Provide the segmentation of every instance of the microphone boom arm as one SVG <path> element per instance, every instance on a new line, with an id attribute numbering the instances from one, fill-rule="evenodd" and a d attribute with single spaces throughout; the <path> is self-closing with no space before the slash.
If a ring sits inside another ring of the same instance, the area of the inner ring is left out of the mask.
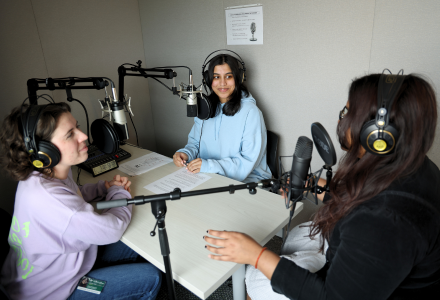
<path id="1" fill-rule="evenodd" d="M 263 186 L 263 183 L 246 183 L 248 184 L 236 185 L 230 185 L 226 187 L 222 187 L 199 190 L 186 192 L 182 192 L 179 188 L 174 189 L 173 192 L 161 194 L 146 196 L 137 196 L 131 199 L 120 199 L 116 200 L 106 201 L 97 202 L 97 209 L 103 209 L 124 206 L 131 205 L 129 204 L 140 205 L 154 201 L 169 200 L 179 200 L 183 197 L 193 196 L 207 194 L 223 192 L 229 192 L 230 194 L 234 194 L 236 190 L 248 189 L 250 194 L 257 194 L 256 186 Z"/>
<path id="2" fill-rule="evenodd" d="M 65 78 L 49 78 L 43 79 L 33 78 L 28 80 L 27 83 L 28 94 L 31 105 L 37 105 L 37 90 L 58 90 L 62 89 L 66 90 L 79 89 L 94 89 L 99 90 L 105 88 L 109 83 L 103 79 L 109 79 L 104 77 L 88 77 L 84 78 L 76 77 L 69 77 Z M 92 83 L 92 86 L 82 85 L 74 85 L 78 83 Z"/>
<path id="3" fill-rule="evenodd" d="M 173 70 L 169 68 L 162 69 L 164 68 L 151 68 L 147 69 L 145 68 L 141 68 L 139 63 L 138 67 L 134 66 L 129 67 L 125 67 L 124 65 L 119 66 L 118 70 L 119 80 L 119 98 L 123 100 L 124 94 L 124 82 L 125 76 L 135 76 L 147 78 L 159 78 L 172 79 L 178 75 Z M 152 74 L 146 72 L 151 72 L 162 73 L 160 74 Z"/>

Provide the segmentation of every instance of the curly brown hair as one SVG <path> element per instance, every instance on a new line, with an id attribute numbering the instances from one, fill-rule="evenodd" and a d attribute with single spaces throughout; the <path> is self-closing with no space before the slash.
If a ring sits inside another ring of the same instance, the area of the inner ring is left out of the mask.
<path id="1" fill-rule="evenodd" d="M 52 168 L 42 169 L 35 168 L 31 162 L 23 138 L 23 131 L 21 117 L 23 113 L 23 117 L 26 111 L 29 107 L 28 104 L 14 108 L 11 112 L 4 120 L 2 125 L 2 129 L 0 133 L 0 164 L 9 174 L 13 179 L 18 181 L 27 179 L 31 173 L 35 170 L 48 176 L 53 176 L 54 173 Z M 39 117 L 35 134 L 37 141 L 51 141 L 54 132 L 57 126 L 58 121 L 61 115 L 71 111 L 70 106 L 66 103 L 59 103 L 47 105 Z"/>

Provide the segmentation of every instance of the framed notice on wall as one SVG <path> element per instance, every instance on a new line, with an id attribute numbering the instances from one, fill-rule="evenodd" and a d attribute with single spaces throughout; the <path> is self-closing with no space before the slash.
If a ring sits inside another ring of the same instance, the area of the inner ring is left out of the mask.
<path id="1" fill-rule="evenodd" d="M 259 45 L 263 44 L 263 7 L 259 4 L 252 5 L 229 7 L 225 9 L 227 41 L 227 45 Z"/>

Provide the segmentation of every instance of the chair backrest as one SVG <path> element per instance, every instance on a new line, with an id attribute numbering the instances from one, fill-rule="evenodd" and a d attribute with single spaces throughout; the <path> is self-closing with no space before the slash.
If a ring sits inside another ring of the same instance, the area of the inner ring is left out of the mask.
<path id="1" fill-rule="evenodd" d="M 274 133 L 271 131 L 267 130 L 267 163 L 271 171 L 273 178 L 274 178 L 278 179 L 277 162 L 277 158 L 278 136 Z"/>
<path id="2" fill-rule="evenodd" d="M 9 246 L 8 242 L 8 238 L 11 224 L 12 220 L 12 216 L 6 211 L 4 209 L 0 208 L 0 269 L 2 267 L 7 255 L 8 255 L 10 246 Z"/>
<path id="3" fill-rule="evenodd" d="M 1 269 L 6 258 L 9 252 L 10 248 L 8 241 L 8 238 L 11 225 L 12 221 L 12 217 L 8 212 L 1 208 L 0 209 L 0 269 Z M 9 300 L 11 299 L 4 286 L 0 285 L 0 299 L 5 299 Z"/>

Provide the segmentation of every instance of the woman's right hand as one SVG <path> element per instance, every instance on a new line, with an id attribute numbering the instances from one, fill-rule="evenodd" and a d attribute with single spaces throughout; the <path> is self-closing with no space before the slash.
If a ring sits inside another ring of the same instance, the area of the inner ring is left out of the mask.
<path id="1" fill-rule="evenodd" d="M 176 166 L 181 167 L 185 166 L 185 164 L 188 159 L 188 155 L 184 153 L 180 152 L 176 152 L 173 156 L 173 161 Z"/>

